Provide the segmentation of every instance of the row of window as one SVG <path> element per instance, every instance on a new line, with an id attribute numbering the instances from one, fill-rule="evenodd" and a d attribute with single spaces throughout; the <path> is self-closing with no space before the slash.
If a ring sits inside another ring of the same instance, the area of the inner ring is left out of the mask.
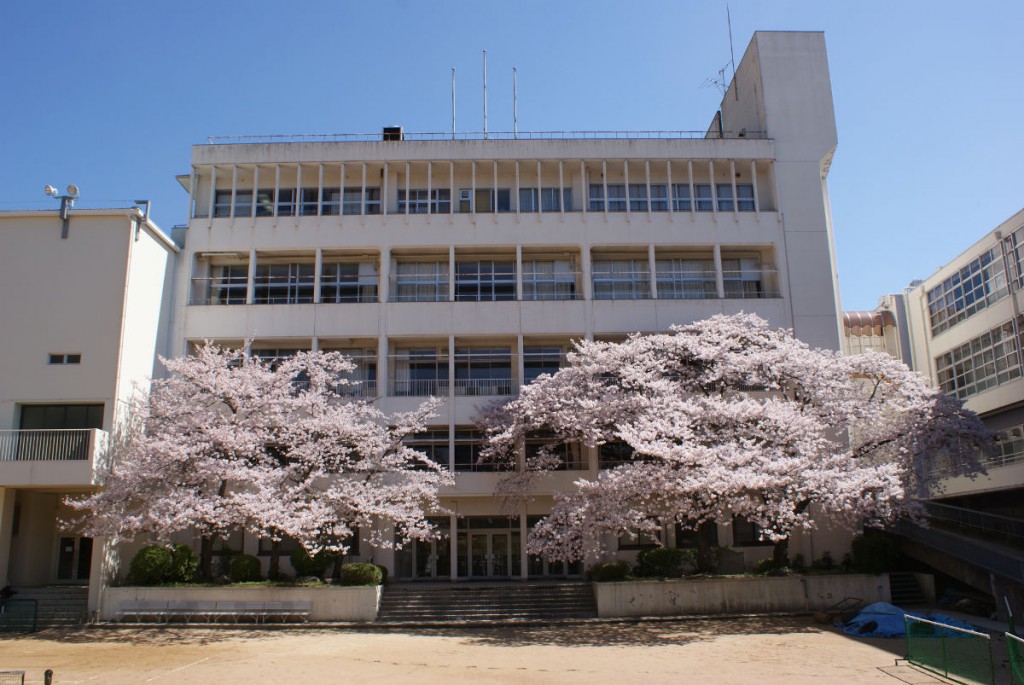
<path id="1" fill-rule="evenodd" d="M 440 302 L 453 301 L 573 300 L 581 298 L 577 272 L 571 260 L 523 260 L 520 290 L 517 297 L 516 261 L 509 259 L 456 260 L 453 280 L 448 260 L 397 262 L 390 283 L 391 302 Z M 648 259 L 596 259 L 592 265 L 593 298 L 598 300 L 651 299 L 656 287 L 658 299 L 711 299 L 719 297 L 719 275 L 712 258 L 673 258 L 656 260 L 653 280 Z M 253 304 L 313 304 L 315 297 L 315 266 L 311 263 L 258 264 L 253 279 Z M 379 274 L 376 262 L 324 262 L 320 280 L 320 303 L 365 303 L 378 301 Z M 721 260 L 722 295 L 726 298 L 759 298 L 779 296 L 759 257 L 726 257 Z M 213 265 L 210 277 L 193 279 L 192 304 L 247 304 L 248 264 Z"/>
<path id="2" fill-rule="evenodd" d="M 927 293 L 927 299 L 932 335 L 937 335 L 989 306 L 1008 294 L 1005 270 L 1000 248 L 997 246 L 990 249 L 953 274 Z"/>
<path id="3" fill-rule="evenodd" d="M 591 212 L 714 212 L 754 212 L 757 208 L 753 184 L 743 183 L 628 183 L 589 184 L 587 209 Z M 382 213 L 381 187 L 353 188 L 306 187 L 298 188 L 216 190 L 214 196 L 213 217 L 273 217 L 357 215 L 377 215 Z M 575 211 L 572 188 L 529 187 L 518 189 L 518 196 L 513 188 L 461 188 L 453 205 L 453 190 L 449 188 L 398 189 L 395 214 L 504 213 L 516 211 L 523 213 Z"/>
<path id="4" fill-rule="evenodd" d="M 1019 327 L 1024 319 L 1017 322 L 1009 321 L 937 357 L 935 361 L 939 386 L 945 391 L 963 399 L 1021 377 L 1022 373 L 1021 353 L 1022 347 Z"/>

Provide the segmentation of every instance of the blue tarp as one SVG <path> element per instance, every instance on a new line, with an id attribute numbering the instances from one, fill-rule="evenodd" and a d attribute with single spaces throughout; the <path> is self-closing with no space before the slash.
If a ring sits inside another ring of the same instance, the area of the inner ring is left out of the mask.
<path id="1" fill-rule="evenodd" d="M 901 637 L 905 635 L 905 626 L 904 615 L 909 614 L 918 618 L 922 618 L 952 626 L 972 630 L 978 630 L 974 626 L 962 620 L 939 614 L 931 614 L 925 615 L 908 612 L 894 605 L 884 602 L 878 602 L 867 606 L 856 616 L 845 624 L 838 625 L 848 634 L 855 636 L 878 637 Z"/>

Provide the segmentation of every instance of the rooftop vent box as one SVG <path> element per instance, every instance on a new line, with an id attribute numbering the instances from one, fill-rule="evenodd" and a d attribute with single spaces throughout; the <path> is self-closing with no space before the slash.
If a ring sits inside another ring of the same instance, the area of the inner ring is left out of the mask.
<path id="1" fill-rule="evenodd" d="M 404 140 L 404 134 L 402 126 L 383 126 L 382 137 L 383 141 L 400 141 Z"/>

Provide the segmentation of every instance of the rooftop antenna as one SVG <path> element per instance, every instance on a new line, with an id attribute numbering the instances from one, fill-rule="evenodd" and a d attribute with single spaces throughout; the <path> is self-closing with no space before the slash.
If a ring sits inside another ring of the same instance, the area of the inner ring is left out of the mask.
<path id="1" fill-rule="evenodd" d="M 738 100 L 738 84 L 735 79 L 736 74 L 733 43 L 733 38 L 731 26 L 731 15 L 728 3 L 727 5 L 727 20 L 730 48 L 730 57 L 732 69 L 732 80 L 734 87 L 734 95 L 737 102 Z"/>
<path id="2" fill-rule="evenodd" d="M 513 133 L 514 139 L 518 139 L 517 112 L 517 68 L 513 66 Z"/>
<path id="3" fill-rule="evenodd" d="M 487 51 L 483 49 L 483 134 L 485 139 L 488 139 L 487 122 Z"/>
<path id="4" fill-rule="evenodd" d="M 728 63 L 718 70 L 718 77 L 707 77 L 702 84 L 702 87 L 713 86 L 720 90 L 723 96 L 727 93 L 728 84 L 725 79 L 726 68 L 730 65 Z"/>
<path id="5" fill-rule="evenodd" d="M 452 120 L 452 140 L 455 140 L 456 136 L 456 127 L 455 82 L 456 70 L 454 66 L 451 69 L 451 98 Z"/>

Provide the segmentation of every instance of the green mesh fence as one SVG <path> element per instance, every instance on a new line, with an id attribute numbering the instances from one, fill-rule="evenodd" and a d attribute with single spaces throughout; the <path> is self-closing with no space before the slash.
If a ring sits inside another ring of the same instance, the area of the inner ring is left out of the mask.
<path id="1" fill-rule="evenodd" d="M 907 661 L 957 682 L 993 684 L 994 680 L 994 668 L 990 636 L 982 633 L 955 627 L 905 614 Z"/>
<path id="2" fill-rule="evenodd" d="M 32 632 L 36 630 L 37 608 L 37 599 L 5 599 L 0 602 L 0 633 L 7 632 Z"/>
<path id="3" fill-rule="evenodd" d="M 1024 639 L 1010 633 L 1005 634 L 1012 681 L 1013 685 L 1024 685 Z"/>

